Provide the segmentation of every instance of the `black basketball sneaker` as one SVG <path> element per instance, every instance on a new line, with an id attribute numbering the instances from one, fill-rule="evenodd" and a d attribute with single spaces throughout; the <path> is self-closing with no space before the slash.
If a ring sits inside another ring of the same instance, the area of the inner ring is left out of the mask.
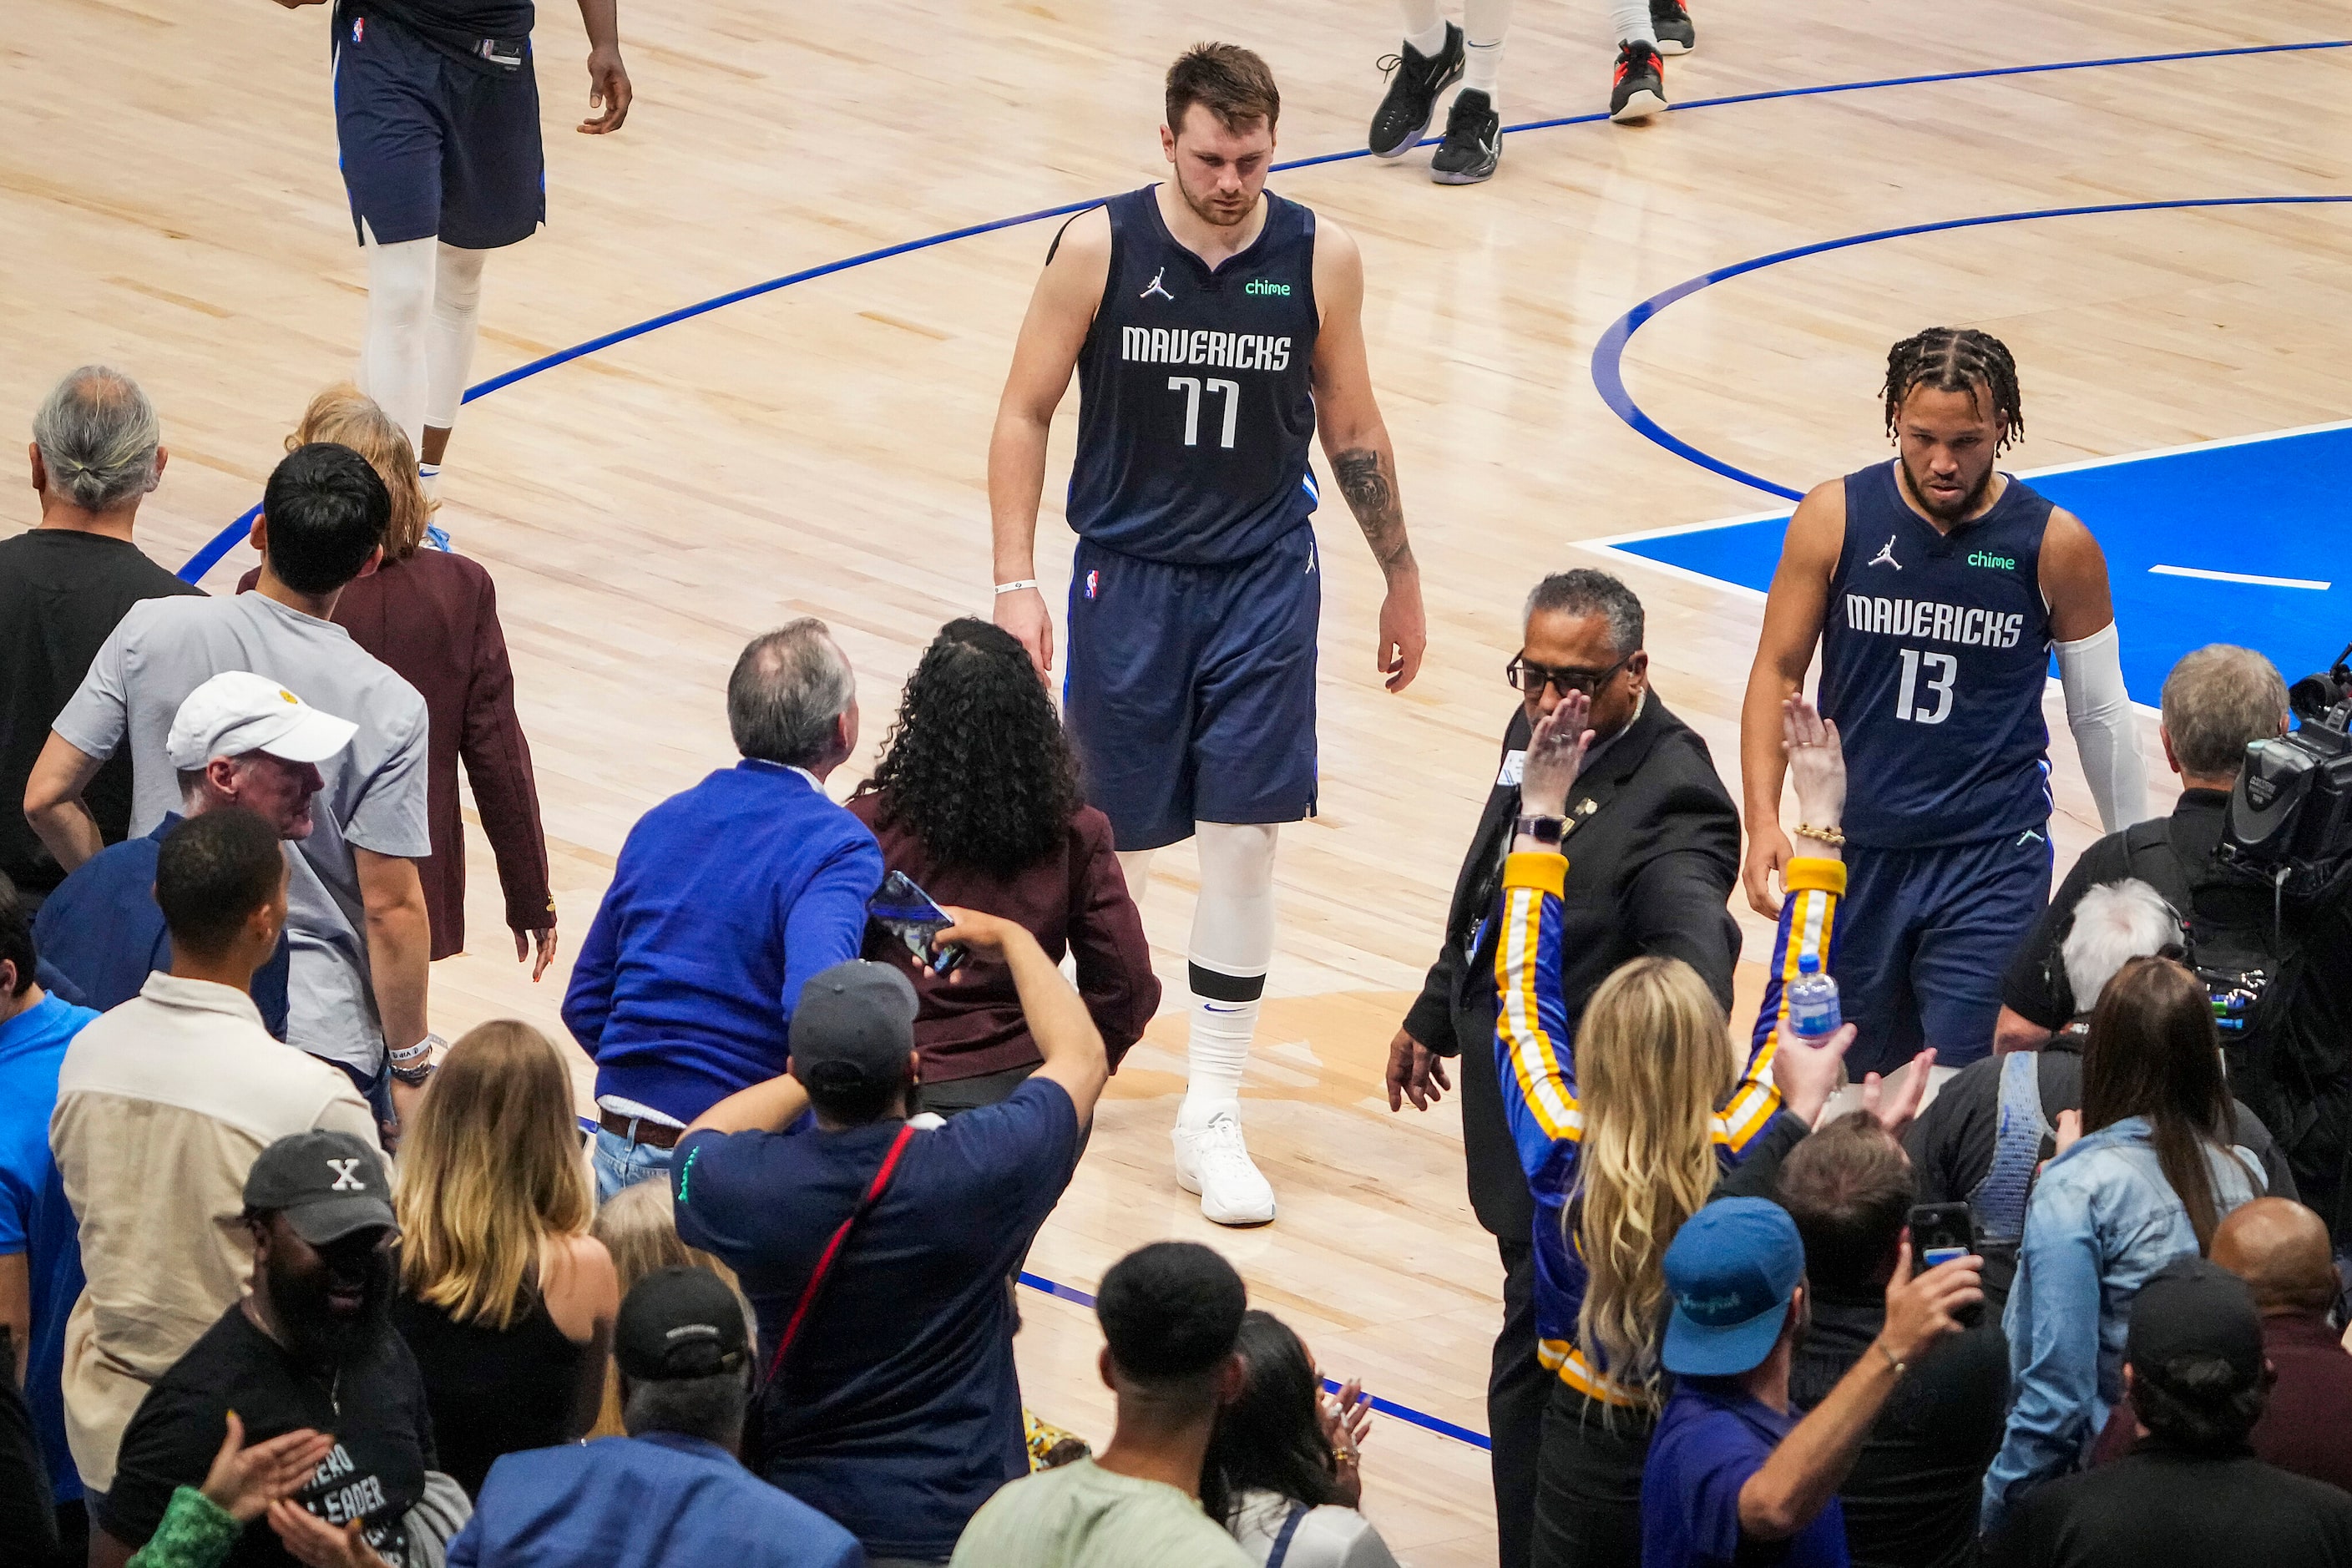
<path id="1" fill-rule="evenodd" d="M 1660 55 L 1677 55 L 1690 52 L 1696 46 L 1696 30 L 1685 0 L 1649 0 L 1651 16 Z"/>
<path id="2" fill-rule="evenodd" d="M 1498 165 L 1501 129 L 1499 115 L 1492 107 L 1490 96 L 1485 90 L 1466 89 L 1458 93 L 1452 105 L 1445 134 L 1431 163 L 1431 179 L 1437 184 L 1458 184 L 1479 183 L 1491 177 Z"/>
<path id="3" fill-rule="evenodd" d="M 1612 120 L 1622 122 L 1642 121 L 1669 107 L 1663 88 L 1663 69 L 1657 52 L 1648 45 L 1635 40 L 1622 43 L 1615 68 L 1610 112 Z"/>
<path id="4" fill-rule="evenodd" d="M 1402 53 L 1382 58 L 1378 66 L 1391 78 L 1388 89 L 1372 120 L 1368 141 L 1370 151 L 1377 157 L 1389 160 L 1402 155 L 1419 142 L 1432 120 L 1437 97 L 1462 77 L 1465 60 L 1465 39 L 1462 27 L 1447 23 L 1444 45 L 1435 57 L 1423 56 L 1408 43 L 1401 45 Z"/>

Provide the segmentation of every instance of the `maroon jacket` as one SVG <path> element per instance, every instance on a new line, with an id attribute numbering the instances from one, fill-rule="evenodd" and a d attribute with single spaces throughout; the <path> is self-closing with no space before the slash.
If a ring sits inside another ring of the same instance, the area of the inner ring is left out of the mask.
<path id="1" fill-rule="evenodd" d="M 1013 921 L 1028 930 L 1055 962 L 1075 952 L 1078 989 L 1104 1041 L 1113 1068 L 1143 1032 L 1162 995 L 1139 916 L 1113 851 L 1111 826 L 1102 812 L 1083 805 L 1073 816 L 1059 848 L 1008 882 L 971 868 L 941 867 L 904 826 L 877 826 L 882 796 L 870 793 L 849 801 L 847 809 L 873 830 L 883 852 L 886 870 L 901 870 L 940 904 L 970 908 Z M 895 963 L 913 978 L 922 1003 L 915 1028 L 925 1082 L 940 1082 L 1035 1065 L 1043 1058 L 1026 1026 L 1008 967 L 974 954 L 954 982 L 918 970 L 902 943 L 869 922 L 865 957 Z"/>
<path id="2" fill-rule="evenodd" d="M 431 856 L 418 865 L 431 930 L 431 959 L 440 960 L 464 949 L 465 868 L 457 766 L 462 757 L 506 898 L 506 925 L 516 931 L 539 931 L 556 924 L 530 752 L 514 710 L 512 676 L 489 573 L 469 557 L 422 549 L 347 585 L 332 616 L 359 646 L 413 684 L 425 699 L 429 717 L 427 803 Z M 257 580 L 257 569 L 239 580 L 238 592 L 248 591 Z"/>
<path id="3" fill-rule="evenodd" d="M 2263 1316 L 2263 1352 L 2276 1372 L 2276 1382 L 2263 1414 L 2249 1437 L 2257 1457 L 2278 1468 L 2352 1491 L 2352 1358 L 2321 1313 L 2277 1312 Z M 2128 1395 L 2116 1406 L 2094 1449 L 2093 1464 L 2104 1464 L 2132 1450 L 2137 1420 Z"/>

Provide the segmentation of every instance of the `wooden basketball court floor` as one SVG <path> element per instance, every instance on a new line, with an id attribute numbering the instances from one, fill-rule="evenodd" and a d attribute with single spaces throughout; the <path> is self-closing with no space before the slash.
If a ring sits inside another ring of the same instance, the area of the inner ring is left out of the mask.
<path id="1" fill-rule="evenodd" d="M 1540 573 L 1595 560 L 1578 542 L 1758 510 L 1769 498 L 1645 440 L 1603 405 L 1588 362 L 1609 323 L 1664 288 L 1742 260 L 1841 237 L 2020 209 L 2352 191 L 2352 51 L 2247 49 L 2333 40 L 2348 29 L 2323 0 L 2117 6 L 2080 0 L 1696 0 L 1701 52 L 1667 63 L 1669 92 L 1690 107 L 1639 128 L 1578 122 L 1515 132 L 1490 185 L 1433 187 L 1423 151 L 1391 166 L 1349 157 L 1276 175 L 1276 187 L 1353 230 L 1367 258 L 1367 331 L 1428 596 L 1429 661 L 1409 693 L 1385 696 L 1370 668 L 1378 581 L 1341 507 L 1323 510 L 1322 815 L 1284 836 L 1277 954 L 1247 1098 L 1254 1146 L 1281 1194 L 1279 1222 L 1249 1233 L 1208 1227 L 1168 1174 L 1166 1132 L 1181 1079 L 1189 856 L 1162 856 L 1144 910 L 1171 1003 L 1111 1087 L 1087 1163 L 1032 1257 L 1037 1274 L 1084 1291 L 1129 1247 L 1171 1235 L 1216 1243 L 1338 1375 L 1476 1433 L 1500 1273 L 1465 1200 L 1454 1108 L 1391 1116 L 1378 1083 L 1385 1046 L 1436 943 L 1452 877 L 1493 769 L 1521 595 Z M 730 758 L 720 688 L 746 637 L 801 613 L 828 618 L 860 671 L 867 744 L 837 784 L 861 777 L 913 658 L 941 620 L 988 605 L 984 444 L 1014 331 L 1051 226 L 1003 227 L 808 279 L 532 374 L 469 408 L 452 447 L 443 521 L 495 574 L 541 783 L 567 959 L 636 815 Z M 551 223 L 489 267 L 478 379 L 730 290 L 930 236 L 1097 197 L 1156 177 L 1159 74 L 1195 38 L 1227 37 L 1264 52 L 1284 85 L 1283 157 L 1357 152 L 1397 25 L 1390 5 L 875 0 L 855 6 L 625 4 L 624 48 L 639 96 L 623 133 L 587 139 L 578 17 L 549 0 L 537 30 Z M 138 375 L 162 408 L 172 464 L 141 518 L 142 543 L 175 568 L 250 504 L 308 395 L 351 370 L 364 281 L 335 170 L 324 16 L 241 0 L 34 0 L 0 33 L 0 406 L 20 421 L 65 368 L 102 359 Z M 1875 393 L 1887 342 L 1937 321 L 1986 326 L 2017 351 L 2030 423 L 2016 469 L 2251 434 L 2352 416 L 2352 212 L 2335 205 L 2139 211 L 1893 237 L 1726 279 L 1663 314 L 1625 350 L 1626 386 L 1675 437 L 1734 467 L 1810 483 L 1884 455 Z M 1736 709 L 1759 617 L 1750 595 L 1619 559 L 1647 604 L 1657 689 L 1706 734 L 1736 790 Z M 1412 1563 L 1490 1563 L 1493 1518 L 1481 1451 L 1393 1418 L 1371 1443 L 1366 1509 Z M 1521 0 L 1501 96 L 1509 125 L 1602 110 L 1610 58 L 1597 0 Z M 514 1014 L 555 1035 L 563 966 L 534 988 L 504 951 L 489 858 L 476 841 L 471 952 L 436 968 L 431 1013 L 441 1033 Z M 1027 1291 L 1021 1360 L 1032 1405 L 1099 1440 L 1108 1430 L 1089 1313 Z M 2096 830 L 2054 695 L 2051 709 L 2062 866 Z M 1039 563 L 1054 598 L 1068 570 L 1057 505 L 1076 398 L 1056 425 Z M 2153 814 L 2171 798 L 2147 720 Z M 1780 89 L 1950 76 L 1849 91 L 1774 96 Z M 34 498 L 12 487 L 0 522 L 30 524 Z M 241 545 L 204 580 L 221 591 L 249 561 Z M 1742 912 L 1752 958 L 1769 933 Z"/>

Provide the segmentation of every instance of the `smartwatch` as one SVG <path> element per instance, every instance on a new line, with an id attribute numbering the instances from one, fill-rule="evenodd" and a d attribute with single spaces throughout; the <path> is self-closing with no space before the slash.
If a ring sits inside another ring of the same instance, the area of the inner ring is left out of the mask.
<path id="1" fill-rule="evenodd" d="M 1565 837 L 1566 820 L 1559 816 L 1524 814 L 1516 817 L 1516 833 L 1529 837 L 1540 843 L 1556 848 Z"/>

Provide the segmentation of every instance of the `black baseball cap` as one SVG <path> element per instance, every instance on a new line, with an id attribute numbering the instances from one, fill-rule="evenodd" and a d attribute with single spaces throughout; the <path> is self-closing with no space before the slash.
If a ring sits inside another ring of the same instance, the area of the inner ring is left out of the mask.
<path id="1" fill-rule="evenodd" d="M 242 1194 L 247 1210 L 281 1212 L 297 1235 L 313 1247 L 324 1247 L 364 1229 L 388 1229 L 397 1225 L 383 1157 L 375 1147 L 351 1132 L 314 1130 L 281 1138 L 265 1148 L 249 1169 Z"/>
<path id="2" fill-rule="evenodd" d="M 912 1028 L 919 1005 L 913 985 L 898 969 L 878 963 L 853 959 L 823 970 L 806 981 L 790 1024 L 791 1070 L 802 1084 L 821 1093 L 843 1093 L 895 1084 L 904 1076 L 907 1060 L 914 1047 Z"/>
<path id="3" fill-rule="evenodd" d="M 2264 1367 L 2262 1320 L 2250 1289 L 2242 1279 L 2206 1258 L 2190 1254 L 2169 1262 L 2144 1282 L 2134 1300 L 2126 1332 L 2126 1359 L 2137 1377 L 2166 1381 L 2168 1364 L 2186 1357 L 2225 1361 L 2234 1374 L 2234 1392 L 2257 1385 Z"/>
<path id="4" fill-rule="evenodd" d="M 620 1372 L 636 1381 L 671 1381 L 709 1377 L 743 1366 L 751 1344 L 742 1310 L 734 1292 L 709 1269 L 680 1266 L 659 1269 L 642 1278 L 625 1298 L 614 1325 L 614 1353 Z"/>

